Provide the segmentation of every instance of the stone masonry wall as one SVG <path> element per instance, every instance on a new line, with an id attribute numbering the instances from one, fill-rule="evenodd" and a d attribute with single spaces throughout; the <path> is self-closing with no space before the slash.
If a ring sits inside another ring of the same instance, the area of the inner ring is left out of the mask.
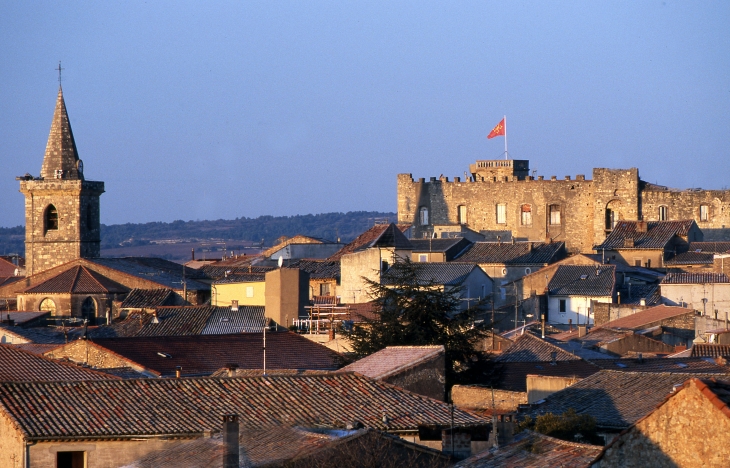
<path id="1" fill-rule="evenodd" d="M 123 466 L 128 466 L 137 460 L 151 453 L 170 449 L 190 439 L 137 438 L 132 440 L 108 440 L 42 442 L 31 446 L 29 468 L 39 468 L 56 467 L 57 452 L 72 451 L 83 451 L 86 455 L 86 468 L 109 468 Z"/>
<path id="2" fill-rule="evenodd" d="M 138 371 L 144 371 L 143 367 L 132 363 L 113 353 L 98 347 L 86 340 L 79 339 L 71 342 L 63 346 L 44 353 L 44 356 L 55 359 L 66 359 L 79 364 L 86 364 L 94 368 L 103 369 L 107 368 L 130 367 Z"/>
<path id="3" fill-rule="evenodd" d="M 26 259 L 27 275 L 31 275 L 78 258 L 98 257 L 100 253 L 100 208 L 99 197 L 104 191 L 104 183 L 76 180 L 51 180 L 49 181 L 22 181 L 20 190 L 25 196 L 26 232 Z M 58 215 L 58 230 L 47 230 L 45 224 L 45 212 L 51 204 L 56 208 Z"/>
<path id="4" fill-rule="evenodd" d="M 25 442 L 20 431 L 13 423 L 8 415 L 4 411 L 0 410 L 0 466 L 5 467 L 22 467 L 23 465 Z M 55 466 L 55 461 L 54 464 L 49 466 Z"/>
<path id="5" fill-rule="evenodd" d="M 459 407 L 470 409 L 485 410 L 492 409 L 493 398 L 492 397 L 492 389 L 487 387 L 475 386 L 453 385 L 451 392 L 451 397 L 454 404 Z M 494 389 L 494 406 L 497 410 L 504 411 L 516 411 L 519 404 L 527 404 L 527 392 L 517 392 L 504 390 Z"/>
<path id="6" fill-rule="evenodd" d="M 385 382 L 398 386 L 415 393 L 433 398 L 444 402 L 445 390 L 445 355 L 441 354 L 429 361 L 413 367 L 390 377 L 384 379 Z"/>
<path id="7" fill-rule="evenodd" d="M 690 384 L 618 438 L 606 451 L 598 465 L 601 468 L 657 468 L 669 466 L 682 467 L 727 467 L 730 459 L 730 445 L 728 441 L 730 430 L 730 419 L 725 415 L 692 384 Z"/>
<path id="8" fill-rule="evenodd" d="M 631 304 L 627 305 L 606 303 L 601 303 L 593 302 L 594 318 L 594 322 L 595 326 L 600 326 L 608 322 L 624 317 L 629 316 L 646 309 L 650 307 Z"/>

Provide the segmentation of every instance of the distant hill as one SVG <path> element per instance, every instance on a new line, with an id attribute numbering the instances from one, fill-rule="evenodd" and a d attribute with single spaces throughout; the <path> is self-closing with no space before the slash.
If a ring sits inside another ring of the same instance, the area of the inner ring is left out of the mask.
<path id="1" fill-rule="evenodd" d="M 264 246 L 271 246 L 278 237 L 300 234 L 336 241 L 338 237 L 344 242 L 349 242 L 378 221 L 396 221 L 397 215 L 391 212 L 358 212 L 315 214 L 288 216 L 261 216 L 257 218 L 237 218 L 233 220 L 193 221 L 175 221 L 170 223 L 158 222 L 134 224 L 101 225 L 102 255 L 106 255 L 105 250 L 153 245 L 163 250 L 165 245 L 188 243 L 198 244 L 209 242 L 223 241 L 239 243 L 243 246 L 260 245 L 263 239 Z M 19 226 L 12 228 L 0 228 L 0 254 L 16 253 L 24 255 L 24 226 Z M 229 243 L 227 249 L 237 247 Z"/>

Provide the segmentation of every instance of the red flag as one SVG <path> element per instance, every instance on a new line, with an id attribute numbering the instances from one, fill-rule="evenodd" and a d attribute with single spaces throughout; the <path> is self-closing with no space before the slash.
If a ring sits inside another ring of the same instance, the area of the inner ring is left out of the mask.
<path id="1" fill-rule="evenodd" d="M 492 130 L 487 137 L 489 139 L 499 136 L 504 136 L 505 134 L 505 119 L 503 118 Z"/>

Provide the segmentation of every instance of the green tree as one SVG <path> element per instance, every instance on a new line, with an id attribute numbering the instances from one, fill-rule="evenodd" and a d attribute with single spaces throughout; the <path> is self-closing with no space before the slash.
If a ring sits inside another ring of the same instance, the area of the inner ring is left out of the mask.
<path id="1" fill-rule="evenodd" d="M 519 430 L 529 429 L 539 433 L 564 440 L 576 442 L 590 443 L 601 445 L 605 442 L 597 433 L 596 422 L 595 418 L 587 414 L 578 414 L 574 409 L 570 408 L 560 416 L 552 413 L 548 413 L 537 416 L 534 420 L 528 416 L 519 425 Z"/>
<path id="2" fill-rule="evenodd" d="M 445 349 L 447 386 L 454 383 L 466 383 L 474 378 L 474 374 L 483 374 L 488 366 L 488 356 L 474 349 L 478 341 L 485 338 L 490 325 L 483 320 L 479 320 L 483 314 L 483 304 L 479 303 L 462 311 L 461 286 L 445 288 L 431 280 L 424 279 L 419 273 L 420 264 L 407 261 L 393 264 L 387 272 L 387 284 L 362 278 L 367 282 L 369 293 L 374 303 L 373 317 L 356 324 L 344 333 L 351 341 L 354 354 L 358 357 L 363 357 L 390 346 L 404 346 L 443 345 Z"/>

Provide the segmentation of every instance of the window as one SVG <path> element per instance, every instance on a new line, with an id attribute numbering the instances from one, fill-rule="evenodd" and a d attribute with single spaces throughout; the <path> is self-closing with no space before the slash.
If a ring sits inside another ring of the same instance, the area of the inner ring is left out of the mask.
<path id="1" fill-rule="evenodd" d="M 531 268 L 527 267 L 529 268 L 525 268 L 525 275 L 529 275 L 531 272 Z"/>
<path id="2" fill-rule="evenodd" d="M 651 260 L 649 259 L 647 259 L 646 266 L 647 268 L 651 268 Z"/>
<path id="3" fill-rule="evenodd" d="M 634 259 L 635 266 L 637 267 L 641 267 L 642 265 L 642 259 Z"/>
<path id="4" fill-rule="evenodd" d="M 84 468 L 85 464 L 85 452 L 81 451 L 74 451 L 72 452 L 57 452 L 57 457 L 56 468 Z"/>
<path id="5" fill-rule="evenodd" d="M 564 313 L 566 312 L 567 308 L 566 299 L 560 299 L 559 302 L 559 312 Z"/>
<path id="6" fill-rule="evenodd" d="M 252 286 L 247 286 L 246 289 L 246 296 L 247 298 L 251 298 L 254 297 L 254 287 Z"/>
<path id="7" fill-rule="evenodd" d="M 550 205 L 549 208 L 549 224 L 552 225 L 560 225 L 561 223 L 561 215 L 560 206 L 558 205 Z"/>
<path id="8" fill-rule="evenodd" d="M 662 221 L 666 221 L 668 218 L 668 210 L 667 206 L 660 206 L 659 209 L 659 220 Z"/>
<path id="9" fill-rule="evenodd" d="M 381 272 L 384 272 L 388 270 L 389 266 L 388 262 L 384 260 L 382 260 L 381 265 Z"/>
<path id="10" fill-rule="evenodd" d="M 54 230 L 58 230 L 58 213 L 54 205 L 50 205 L 45 209 L 44 219 L 44 223 L 45 231 Z"/>
<path id="11" fill-rule="evenodd" d="M 419 216 L 420 225 L 428 225 L 429 223 L 429 217 L 428 208 L 426 207 L 421 207 L 419 211 L 420 218 Z"/>
<path id="12" fill-rule="evenodd" d="M 709 213 L 709 207 L 706 205 L 700 205 L 700 221 L 708 221 Z"/>
<path id="13" fill-rule="evenodd" d="M 419 262 L 428 262 L 428 255 L 426 254 L 420 254 L 419 257 Z"/>
<path id="14" fill-rule="evenodd" d="M 321 283 L 320 286 L 320 296 L 329 296 L 331 295 L 330 288 L 330 283 Z"/>
<path id="15" fill-rule="evenodd" d="M 614 229 L 616 222 L 616 212 L 612 210 L 608 207 L 605 212 L 605 228 L 606 230 L 610 230 Z"/>
<path id="16" fill-rule="evenodd" d="M 85 320 L 87 320 L 89 325 L 96 325 L 97 307 L 96 302 L 93 298 L 89 296 L 84 301 L 81 308 L 82 316 Z"/>
<path id="17" fill-rule="evenodd" d="M 523 204 L 521 207 L 521 224 L 524 226 L 528 226 L 532 224 L 531 205 L 529 204 Z"/>
<path id="18" fill-rule="evenodd" d="M 498 204 L 496 207 L 496 220 L 497 224 L 506 224 L 506 205 L 504 204 Z"/>
<path id="19" fill-rule="evenodd" d="M 458 213 L 459 221 L 458 219 L 459 224 L 467 224 L 467 209 L 465 205 L 460 205 L 458 208 Z"/>
<path id="20" fill-rule="evenodd" d="M 49 312 L 50 312 L 51 316 L 55 316 L 56 314 L 56 307 L 55 303 L 52 299 L 48 298 L 44 298 L 40 304 L 39 309 L 40 311 Z"/>

